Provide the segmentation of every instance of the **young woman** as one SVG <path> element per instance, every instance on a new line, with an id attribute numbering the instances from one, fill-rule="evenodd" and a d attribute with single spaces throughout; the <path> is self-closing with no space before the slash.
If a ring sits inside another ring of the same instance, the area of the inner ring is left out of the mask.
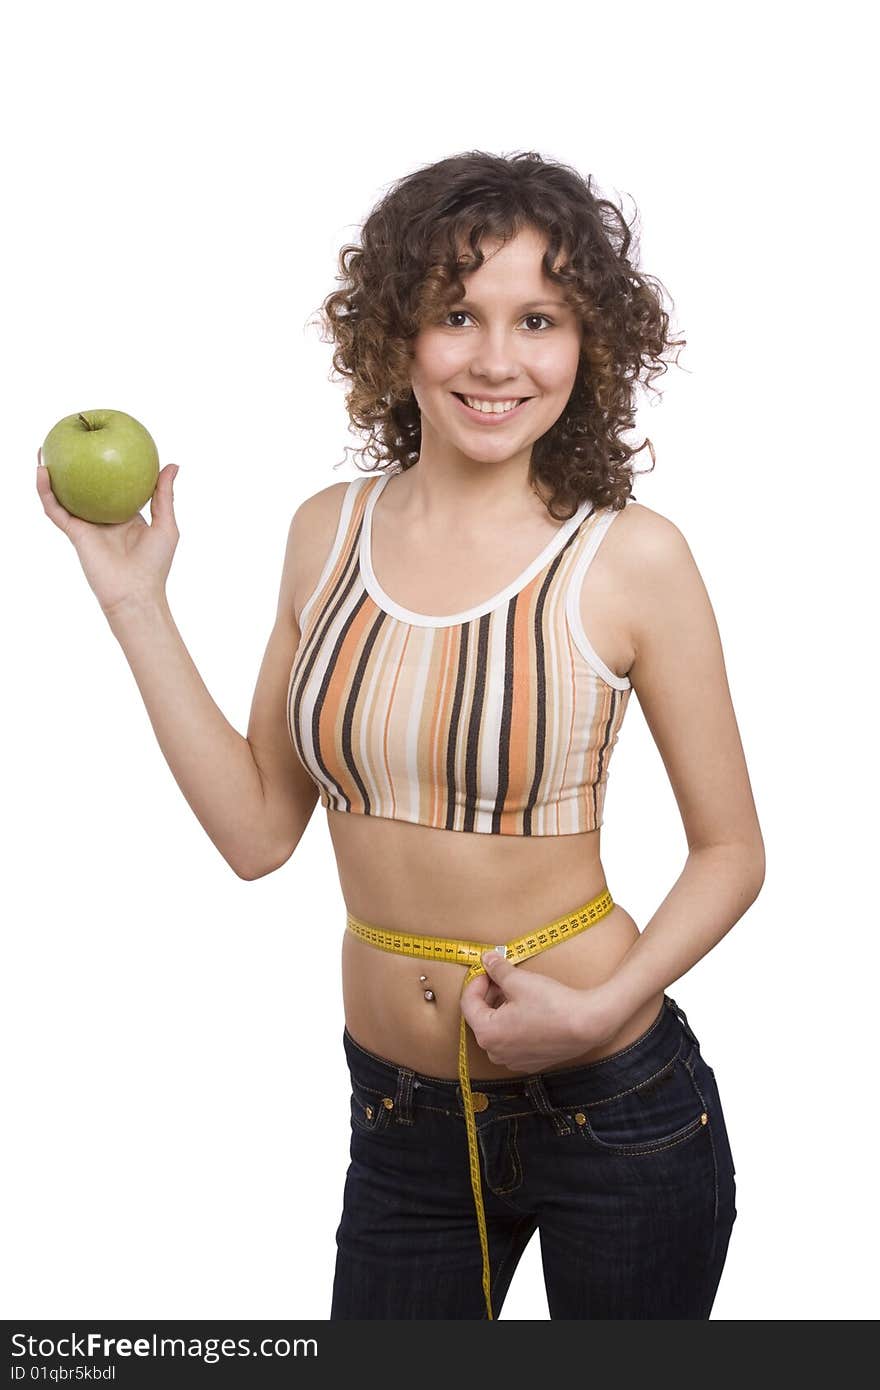
<path id="1" fill-rule="evenodd" d="M 537 1227 L 551 1318 L 709 1318 L 736 1216 L 734 1167 L 715 1076 L 684 1013 L 665 990 L 716 945 L 755 900 L 764 877 L 763 845 L 711 605 L 685 539 L 672 521 L 631 499 L 634 452 L 619 437 L 633 423 L 635 384 L 662 371 L 669 322 L 653 284 L 629 259 L 630 231 L 619 212 L 572 169 L 528 154 L 508 159 L 478 152 L 450 158 L 404 178 L 382 199 L 340 261 L 344 286 L 324 301 L 337 370 L 349 379 L 348 412 L 385 468 L 323 489 L 303 503 L 291 521 L 275 625 L 259 673 L 246 740 L 231 728 L 205 689 L 170 614 L 164 587 L 178 537 L 172 502 L 173 464 L 161 470 L 148 525 L 92 526 L 67 514 L 38 469 L 38 488 L 48 516 L 68 534 L 137 679 L 161 747 L 189 804 L 230 865 L 247 880 L 275 871 L 292 856 L 319 798 L 326 810 L 348 916 L 342 951 L 346 1054 L 351 1075 L 351 1145 L 330 1318 L 497 1318 L 519 1258 Z M 671 780 L 690 848 L 683 873 L 644 930 L 610 895 L 599 850 L 610 757 L 634 688 Z"/>

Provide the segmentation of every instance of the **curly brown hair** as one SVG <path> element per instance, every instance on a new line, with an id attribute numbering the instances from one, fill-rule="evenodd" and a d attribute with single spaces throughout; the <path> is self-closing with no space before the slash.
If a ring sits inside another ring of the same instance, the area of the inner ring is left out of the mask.
<path id="1" fill-rule="evenodd" d="M 618 206 L 592 192 L 592 175 L 585 179 L 573 168 L 528 151 L 508 157 L 472 150 L 423 167 L 397 181 L 370 212 L 361 230 L 361 245 L 345 245 L 339 254 L 341 288 L 324 299 L 320 318 L 336 345 L 332 360 L 337 379 L 350 379 L 345 402 L 353 429 L 368 432 L 368 443 L 356 453 L 372 456 L 378 466 L 363 471 L 403 472 L 419 460 L 422 418 L 409 380 L 414 340 L 423 324 L 434 321 L 465 294 L 461 276 L 483 265 L 482 238 L 507 242 L 528 226 L 547 236 L 543 269 L 578 315 L 584 329 L 577 377 L 566 407 L 553 426 L 533 444 L 529 480 L 557 520 L 566 520 L 586 498 L 597 507 L 622 508 L 632 492 L 632 457 L 646 447 L 656 462 L 650 438 L 634 449 L 619 437 L 634 424 L 636 387 L 642 377 L 646 387 L 667 368 L 662 356 L 672 346 L 682 349 L 687 339 L 668 339 L 669 318 L 661 302 L 662 282 L 638 271 L 629 255 L 634 236 Z"/>

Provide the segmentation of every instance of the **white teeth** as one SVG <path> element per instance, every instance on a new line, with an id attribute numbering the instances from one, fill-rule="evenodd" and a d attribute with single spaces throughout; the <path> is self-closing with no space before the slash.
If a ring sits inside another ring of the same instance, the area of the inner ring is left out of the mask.
<path id="1" fill-rule="evenodd" d="M 515 399 L 508 402 L 491 402 L 479 401 L 466 396 L 464 398 L 466 402 L 471 408 L 476 409 L 484 413 L 507 413 L 519 404 L 519 400 Z"/>

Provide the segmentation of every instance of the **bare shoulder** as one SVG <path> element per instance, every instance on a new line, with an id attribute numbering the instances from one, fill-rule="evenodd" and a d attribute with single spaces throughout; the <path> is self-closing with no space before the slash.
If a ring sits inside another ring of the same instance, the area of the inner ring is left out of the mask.
<path id="1" fill-rule="evenodd" d="M 644 672 L 653 654 L 667 643 L 680 642 L 683 632 L 708 640 L 715 626 L 710 601 L 690 547 L 680 528 L 669 518 L 641 504 L 630 503 L 609 529 L 605 543 L 609 549 L 607 560 L 624 597 L 627 625 L 634 663 L 630 671 L 633 681 Z"/>
<path id="2" fill-rule="evenodd" d="M 331 542 L 339 520 L 343 498 L 350 480 L 344 480 L 325 487 L 304 499 L 294 513 L 291 524 L 297 537 L 303 544 L 312 532 L 330 529 L 332 533 L 330 537 Z"/>
<path id="3" fill-rule="evenodd" d="M 695 571 L 693 555 L 682 532 L 672 520 L 657 511 L 638 503 L 629 503 L 615 518 L 603 540 L 597 559 L 602 556 L 609 580 L 635 624 L 639 624 L 639 614 L 644 612 L 646 599 L 666 592 Z"/>
<path id="4" fill-rule="evenodd" d="M 764 848 L 727 677 L 722 641 L 710 598 L 686 537 L 670 519 L 644 506 L 629 504 L 607 532 L 607 542 L 614 538 L 616 563 L 628 596 L 634 655 L 628 674 L 642 712 L 666 768 L 682 818 L 688 846 L 734 846 L 748 850 L 744 884 L 758 892 L 764 874 Z"/>
<path id="5" fill-rule="evenodd" d="M 684 536 L 674 522 L 660 513 L 642 504 L 631 501 L 615 519 L 602 548 L 625 570 L 631 569 L 634 574 L 641 573 L 645 564 L 674 564 L 676 555 L 681 557 L 687 546 Z"/>
<path id="6" fill-rule="evenodd" d="M 344 480 L 330 485 L 307 497 L 294 512 L 290 525 L 288 543 L 291 559 L 292 604 L 297 622 L 305 602 L 317 583 L 334 540 L 340 520 L 344 496 L 350 480 Z"/>
<path id="7" fill-rule="evenodd" d="M 645 628 L 653 619 L 648 598 L 652 594 L 662 593 L 667 586 L 669 573 L 682 563 L 686 545 L 677 527 L 668 518 L 646 506 L 631 501 L 624 509 L 615 512 L 588 570 L 580 595 L 582 623 L 593 645 L 609 668 L 618 676 L 630 675 Z"/>

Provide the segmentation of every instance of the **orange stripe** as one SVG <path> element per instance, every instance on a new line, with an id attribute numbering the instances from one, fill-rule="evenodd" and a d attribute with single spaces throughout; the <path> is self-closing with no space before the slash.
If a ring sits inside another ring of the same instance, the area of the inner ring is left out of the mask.
<path id="1" fill-rule="evenodd" d="M 566 786 L 571 753 L 574 739 L 575 721 L 577 705 L 576 696 L 576 678 L 574 666 L 574 650 L 570 633 L 566 624 L 566 652 L 568 659 L 567 669 L 570 703 L 571 707 L 568 737 L 560 784 Z M 557 834 L 562 833 L 560 827 L 561 814 L 559 800 L 556 804 L 556 826 Z M 561 680 L 564 673 L 559 672 Z"/>
<path id="2" fill-rule="evenodd" d="M 390 697 L 387 704 L 383 732 L 383 754 L 386 772 L 391 795 L 391 807 L 390 812 L 391 818 L 396 818 L 397 804 L 389 754 L 389 743 L 391 723 L 391 712 L 394 704 L 394 700 L 403 667 L 406 650 L 410 640 L 411 628 L 407 627 L 403 644 L 394 673 Z"/>
<path id="3" fill-rule="evenodd" d="M 370 616 L 365 605 L 352 621 L 343 640 L 339 655 L 328 685 L 319 718 L 318 734 L 322 760 L 332 772 L 334 780 L 351 802 L 353 810 L 365 811 L 364 802 L 344 760 L 341 742 L 342 714 L 350 693 L 350 679 Z M 331 757 L 325 751 L 325 747 L 333 750 Z"/>
<path id="4" fill-rule="evenodd" d="M 513 671 L 507 795 L 500 819 L 501 833 L 517 834 L 522 832 L 521 808 L 527 799 L 533 774 L 530 757 L 534 742 L 535 702 L 535 660 L 531 637 L 534 620 L 533 606 L 535 594 L 543 576 L 538 575 L 518 596 L 514 620 L 513 645 Z"/>
<path id="5" fill-rule="evenodd" d="M 545 642 L 545 747 L 531 833 L 570 833 L 597 828 L 601 823 L 607 775 L 631 688 L 616 689 L 594 672 L 579 650 L 566 620 L 566 601 L 572 573 L 596 522 L 588 520 L 561 560 L 559 551 L 515 598 L 510 679 L 506 790 L 497 829 L 506 835 L 523 833 L 523 808 L 533 787 L 539 698 L 534 630 L 536 607 L 551 564 L 557 566 L 542 612 Z M 466 626 L 468 659 L 459 730 L 455 730 L 454 771 L 459 801 L 465 792 L 458 784 L 467 758 L 466 731 L 475 714 L 474 675 L 481 620 L 416 630 L 385 614 L 382 642 L 374 646 L 357 700 L 351 735 L 352 750 L 369 746 L 368 767 L 357 769 L 366 786 L 371 813 L 441 827 L 445 826 L 449 792 L 446 773 L 452 709 Z M 356 584 L 346 602 L 347 611 L 358 604 L 326 687 L 317 730 L 318 748 L 335 784 L 328 794 L 317 768 L 311 769 L 325 807 L 337 789 L 357 813 L 367 806 L 341 756 L 342 723 L 367 634 L 383 610 Z M 288 720 L 300 695 L 305 648 L 314 642 L 316 627 L 326 619 L 330 596 L 347 570 L 356 575 L 358 541 L 366 506 L 380 478 L 374 477 L 356 491 L 346 534 L 313 606 L 293 662 L 288 687 Z M 477 730 L 478 800 L 487 796 L 479 776 L 480 754 L 486 750 L 486 708 L 501 697 L 502 672 L 487 667 L 485 694 Z M 489 651 L 503 649 L 509 606 L 505 601 L 491 610 Z M 329 637 L 309 676 L 310 701 L 321 687 L 332 647 Z M 411 790 L 406 755 L 406 729 L 414 726 L 417 787 Z M 425 687 L 420 709 L 412 708 L 416 681 Z M 605 739 L 603 776 L 599 782 L 600 743 Z M 612 702 L 617 709 L 613 725 L 608 726 Z M 415 671 L 419 662 L 428 661 L 427 673 Z"/>
<path id="6" fill-rule="evenodd" d="M 441 630 L 442 634 L 439 643 L 439 665 L 438 695 L 430 725 L 429 752 L 431 775 L 431 799 L 430 818 L 433 825 L 445 826 L 445 812 L 448 789 L 446 782 L 444 749 L 448 733 L 449 713 L 453 697 L 453 684 L 451 676 L 460 639 L 461 626 L 451 626 Z M 435 639 L 435 653 L 438 644 Z"/>

